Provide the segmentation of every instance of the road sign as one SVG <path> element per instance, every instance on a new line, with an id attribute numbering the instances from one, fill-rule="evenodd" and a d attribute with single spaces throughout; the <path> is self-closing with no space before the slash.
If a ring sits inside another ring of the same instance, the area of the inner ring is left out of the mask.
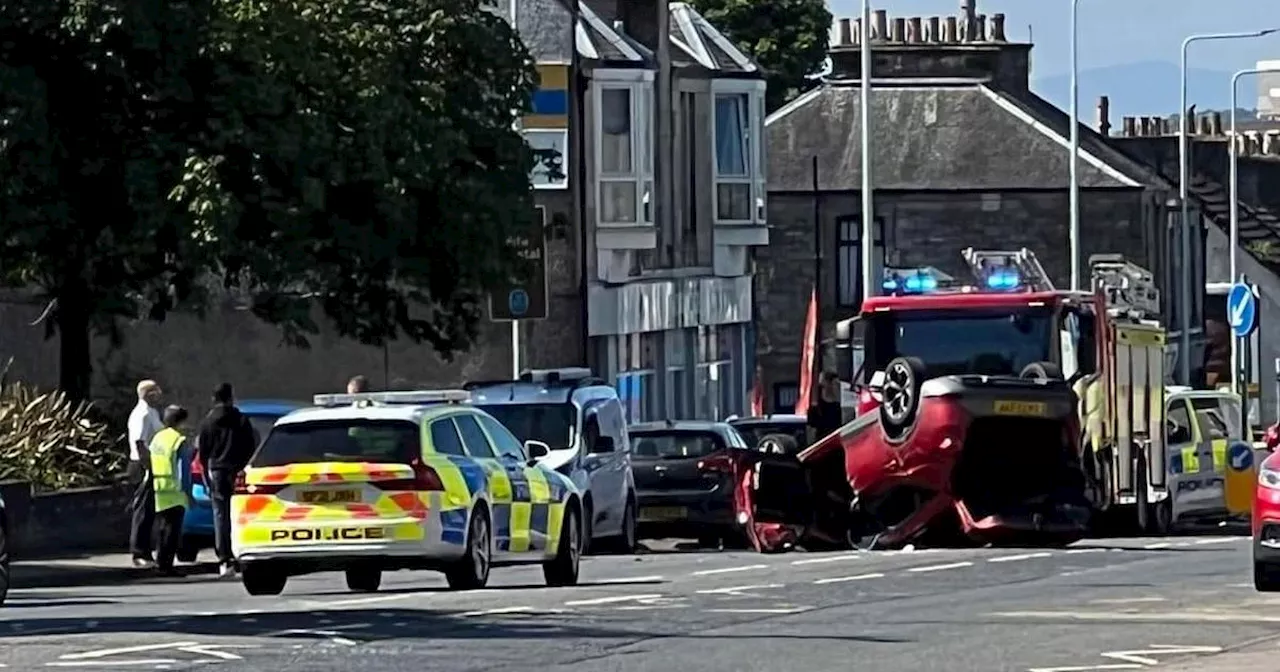
<path id="1" fill-rule="evenodd" d="M 1247 284 L 1237 283 L 1231 287 L 1227 302 L 1228 322 L 1237 337 L 1247 337 L 1257 325 L 1257 303 L 1251 287 Z"/>
<path id="2" fill-rule="evenodd" d="M 522 231 L 508 239 L 508 245 L 512 246 L 526 262 L 524 271 L 489 296 L 490 318 L 495 321 L 507 321 L 546 318 L 548 310 L 547 301 L 547 272 L 545 226 L 545 209 L 537 205 L 531 214 L 529 225 Z"/>
<path id="3" fill-rule="evenodd" d="M 1249 444 L 1242 442 L 1234 442 L 1229 447 L 1228 460 L 1232 470 L 1239 471 L 1247 471 L 1253 466 L 1253 449 Z"/>

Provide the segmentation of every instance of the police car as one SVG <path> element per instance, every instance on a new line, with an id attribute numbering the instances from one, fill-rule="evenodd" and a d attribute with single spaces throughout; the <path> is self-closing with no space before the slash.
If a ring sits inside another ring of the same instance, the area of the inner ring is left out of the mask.
<path id="1" fill-rule="evenodd" d="M 313 408 L 298 410 L 280 419 L 237 480 L 232 500 L 233 546 L 246 590 L 253 595 L 281 594 L 289 577 L 319 571 L 344 571 L 351 591 L 377 591 L 384 570 L 423 569 L 443 572 L 451 589 L 473 589 L 485 586 L 492 566 L 541 563 L 548 586 L 576 585 L 582 541 L 581 495 L 568 478 L 538 463 L 548 452 L 547 446 L 531 440 L 522 445 L 499 421 L 469 404 L 470 393 L 460 390 L 316 395 Z"/>

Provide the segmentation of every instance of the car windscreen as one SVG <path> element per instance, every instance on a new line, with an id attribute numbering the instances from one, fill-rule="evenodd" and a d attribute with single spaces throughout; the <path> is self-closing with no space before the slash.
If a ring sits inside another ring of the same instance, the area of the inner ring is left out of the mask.
<path id="1" fill-rule="evenodd" d="M 250 463 L 250 467 L 269 467 L 303 463 L 338 462 L 407 463 L 420 455 L 420 433 L 417 423 L 405 420 L 344 419 L 287 423 L 272 428 Z"/>
<path id="2" fill-rule="evenodd" d="M 930 310 L 890 311 L 876 314 L 872 319 L 874 357 L 868 363 L 868 371 L 882 370 L 894 357 L 905 356 L 919 358 L 925 365 L 929 377 L 965 374 L 996 375 L 1018 375 L 1028 364 L 1052 360 L 1050 349 L 1052 342 L 1053 320 L 1048 308 L 1018 310 L 1005 308 L 989 310 Z"/>
<path id="3" fill-rule="evenodd" d="M 575 406 L 567 403 L 536 404 L 505 404 L 477 405 L 477 407 L 487 412 L 499 421 L 522 442 L 537 441 L 545 443 L 552 449 L 561 449 L 573 446 L 575 441 L 577 415 Z"/>
<path id="4" fill-rule="evenodd" d="M 808 446 L 808 438 L 807 425 L 802 423 L 771 423 L 753 422 L 735 425 L 735 429 L 740 433 L 751 448 L 758 448 L 761 441 L 764 437 L 774 434 L 783 434 L 793 438 L 801 451 Z"/>
<path id="5" fill-rule="evenodd" d="M 672 431 L 631 433 L 631 439 L 634 459 L 663 459 L 702 458 L 722 448 L 722 440 L 713 432 L 687 431 L 674 430 Z"/>

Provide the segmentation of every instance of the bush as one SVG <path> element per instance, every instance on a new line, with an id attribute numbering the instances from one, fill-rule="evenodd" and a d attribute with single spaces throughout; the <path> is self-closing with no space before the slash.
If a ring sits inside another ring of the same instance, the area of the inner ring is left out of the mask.
<path id="1" fill-rule="evenodd" d="M 112 482 L 127 464 L 127 455 L 123 449 L 125 439 L 99 419 L 91 402 L 72 403 L 62 391 L 44 392 L 20 382 L 4 383 L 8 363 L 0 371 L 0 480 L 23 480 L 40 489 L 63 489 L 101 485 Z"/>

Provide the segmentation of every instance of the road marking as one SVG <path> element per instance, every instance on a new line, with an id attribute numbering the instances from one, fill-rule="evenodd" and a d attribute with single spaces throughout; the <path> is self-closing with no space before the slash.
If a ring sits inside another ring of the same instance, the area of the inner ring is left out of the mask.
<path id="1" fill-rule="evenodd" d="M 1090 604 L 1121 604 L 1140 603 L 1163 602 L 1168 601 L 1165 597 L 1151 597 L 1123 598 L 1100 599 L 1091 601 Z"/>
<path id="2" fill-rule="evenodd" d="M 140 659 L 136 660 L 88 660 L 66 661 L 57 661 L 46 663 L 46 666 L 67 667 L 93 666 L 97 667 L 114 666 L 120 666 L 137 667 L 142 666 L 175 664 L 179 662 L 175 659 Z"/>
<path id="3" fill-rule="evenodd" d="M 701 590 L 695 591 L 699 594 L 739 594 L 749 590 L 772 589 L 783 588 L 784 584 L 763 584 L 761 585 L 750 585 L 722 588 Z"/>
<path id="4" fill-rule="evenodd" d="M 665 580 L 663 576 L 659 575 L 652 575 L 650 576 L 626 577 L 603 579 L 590 582 L 591 584 L 602 585 L 619 585 L 661 582 Z"/>
<path id="5" fill-rule="evenodd" d="M 60 660 L 82 660 L 93 659 L 117 655 L 179 648 L 199 645 L 198 641 L 141 645 L 109 649 L 102 649 L 73 654 L 67 654 L 60 656 Z"/>
<path id="6" fill-rule="evenodd" d="M 417 591 L 413 592 L 360 598 L 356 598 L 333 601 L 308 601 L 308 605 L 319 607 L 337 607 L 363 605 L 394 601 L 414 598 L 432 594 L 434 591 Z M 479 591 L 467 591 L 472 594 Z"/>
<path id="7" fill-rule="evenodd" d="M 473 617 L 489 615 L 495 615 L 525 613 L 532 613 L 538 610 L 529 606 L 513 606 L 464 612 L 456 615 L 459 617 Z"/>
<path id="8" fill-rule="evenodd" d="M 1006 556 L 988 559 L 988 562 L 994 563 L 998 563 L 1020 561 L 1041 558 L 1051 557 L 1052 554 L 1047 552 L 1040 552 L 1038 553 L 1028 553 L 1017 555 Z"/>
<path id="9" fill-rule="evenodd" d="M 1169 542 L 1160 542 L 1156 543 L 1148 544 L 1142 548 L 1149 550 L 1161 549 L 1171 547 L 1173 544 Z"/>
<path id="10" fill-rule="evenodd" d="M 1143 669 L 1145 666 L 1138 664 L 1118 663 L 1116 664 L 1107 664 L 1084 666 L 1072 666 L 1045 668 L 1032 668 L 1027 672 L 1088 672 L 1112 670 L 1128 670 Z"/>
<path id="11" fill-rule="evenodd" d="M 1065 551 L 1065 554 L 1074 555 L 1096 553 L 1104 552 L 1108 549 L 1100 548 L 1078 548 L 1076 549 L 1069 549 Z"/>
<path id="12" fill-rule="evenodd" d="M 907 569 L 908 572 L 916 573 L 920 573 L 940 571 L 969 567 L 973 566 L 973 562 L 958 562 L 947 564 L 917 567 Z"/>
<path id="13" fill-rule="evenodd" d="M 1208 545 L 1226 543 L 1230 543 L 1242 540 L 1245 537 L 1227 537 L 1223 538 L 1212 538 L 1199 540 L 1192 542 L 1192 545 Z"/>
<path id="14" fill-rule="evenodd" d="M 767 569 L 769 565 L 761 564 L 750 565 L 734 567 L 698 571 L 690 573 L 693 576 L 706 576 L 730 573 Z"/>
<path id="15" fill-rule="evenodd" d="M 860 559 L 863 554 L 853 553 L 823 557 L 798 560 L 792 561 L 790 564 L 794 566 L 801 566 L 815 564 L 821 564 L 837 562 Z"/>
<path id="16" fill-rule="evenodd" d="M 563 604 L 566 606 L 591 606 L 617 603 L 622 602 L 643 600 L 661 598 L 663 594 L 643 594 L 639 595 L 614 596 L 581 600 L 568 601 Z"/>
<path id="17" fill-rule="evenodd" d="M 1224 613 L 1150 612 L 1146 613 L 1049 611 L 1017 611 L 1015 612 L 998 612 L 990 615 L 998 617 L 1021 619 L 1040 619 L 1102 622 L 1106 621 L 1125 622 L 1159 621 L 1201 623 L 1280 623 L 1280 616 L 1264 616 L 1246 612 Z"/>
<path id="18" fill-rule="evenodd" d="M 790 608 L 771 608 L 739 609 L 710 609 L 704 610 L 710 613 L 760 614 L 794 614 L 809 610 L 809 607 L 794 607 Z"/>
<path id="19" fill-rule="evenodd" d="M 241 656 L 227 652 L 217 650 L 223 648 L 257 648 L 257 645 L 243 645 L 225 644 L 221 645 L 209 644 L 185 647 L 181 647 L 179 650 L 189 653 L 193 653 L 223 660 L 244 660 Z"/>
<path id="20" fill-rule="evenodd" d="M 886 575 L 882 573 L 870 573 L 850 576 L 828 578 L 816 580 L 812 583 L 819 585 L 857 581 L 882 578 Z"/>
<path id="21" fill-rule="evenodd" d="M 1202 654 L 1214 654 L 1222 652 L 1222 647 L 1212 646 L 1184 646 L 1154 645 L 1144 650 L 1108 652 L 1100 653 L 1101 656 L 1131 663 L 1137 663 L 1152 666 L 1159 665 L 1160 659 L 1151 656 L 1156 655 L 1162 656 L 1171 655 Z"/>

